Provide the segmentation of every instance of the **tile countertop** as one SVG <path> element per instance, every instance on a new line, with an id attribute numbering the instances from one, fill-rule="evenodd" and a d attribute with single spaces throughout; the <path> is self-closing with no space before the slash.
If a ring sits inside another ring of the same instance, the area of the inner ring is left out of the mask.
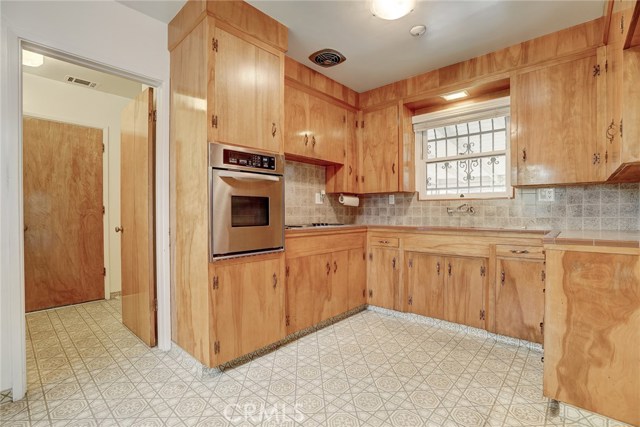
<path id="1" fill-rule="evenodd" d="M 496 234 L 509 233 L 539 235 L 543 240 L 544 244 L 600 246 L 606 246 L 640 248 L 640 231 L 576 231 L 570 230 L 558 231 L 493 228 L 447 227 L 404 226 L 384 225 L 355 225 L 348 225 L 298 228 L 286 229 L 286 236 L 292 236 L 310 234 L 361 231 L 365 230 L 374 231 L 425 232 L 458 232 L 464 233 L 471 232 Z"/>

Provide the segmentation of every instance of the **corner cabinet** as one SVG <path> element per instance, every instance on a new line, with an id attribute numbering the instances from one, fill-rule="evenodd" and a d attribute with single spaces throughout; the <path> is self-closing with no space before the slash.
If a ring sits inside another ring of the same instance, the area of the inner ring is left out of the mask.
<path id="1" fill-rule="evenodd" d="M 517 166 L 516 181 L 513 185 L 549 185 L 600 182 L 606 179 L 606 165 L 609 156 L 606 145 L 606 132 L 604 112 L 606 101 L 606 68 L 603 48 L 599 48 L 593 55 L 567 62 L 552 65 L 515 75 L 512 80 L 511 92 L 512 100 L 512 134 L 516 137 L 512 146 L 512 166 Z"/>
<path id="2" fill-rule="evenodd" d="M 398 105 L 396 104 L 375 110 L 363 112 L 362 126 L 362 156 L 361 181 L 360 188 L 363 193 L 399 192 L 399 131 L 398 127 L 399 119 Z"/>

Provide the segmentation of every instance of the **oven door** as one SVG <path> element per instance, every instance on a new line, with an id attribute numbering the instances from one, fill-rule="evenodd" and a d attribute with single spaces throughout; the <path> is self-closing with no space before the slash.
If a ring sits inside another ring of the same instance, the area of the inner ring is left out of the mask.
<path id="1" fill-rule="evenodd" d="M 210 202 L 211 240 L 210 244 L 212 258 L 245 253 L 282 249 L 284 241 L 284 180 L 283 176 L 215 169 L 210 169 L 211 193 Z"/>

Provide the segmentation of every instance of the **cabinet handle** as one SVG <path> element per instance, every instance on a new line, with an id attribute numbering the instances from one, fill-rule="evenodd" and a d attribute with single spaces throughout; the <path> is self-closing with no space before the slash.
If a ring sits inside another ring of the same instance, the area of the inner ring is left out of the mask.
<path id="1" fill-rule="evenodd" d="M 387 244 L 390 242 L 387 240 L 379 240 L 378 243 L 383 244 Z"/>
<path id="2" fill-rule="evenodd" d="M 275 121 L 273 124 L 272 122 L 272 132 L 271 130 L 272 137 L 275 137 L 276 135 L 277 129 Z"/>
<path id="3" fill-rule="evenodd" d="M 619 126 L 619 131 L 620 137 L 622 140 L 623 134 L 623 121 L 621 118 Z"/>
<path id="4" fill-rule="evenodd" d="M 316 141 L 315 136 L 312 136 L 312 146 L 315 147 L 316 143 Z"/>
<path id="5" fill-rule="evenodd" d="M 606 132 L 606 137 L 609 143 L 612 143 L 614 139 L 616 131 L 614 122 L 613 118 Z"/>
<path id="6" fill-rule="evenodd" d="M 327 273 L 325 274 L 329 275 L 331 271 L 331 267 L 329 262 L 326 263 L 326 267 Z"/>
<path id="7" fill-rule="evenodd" d="M 338 262 L 334 261 L 334 274 L 336 273 L 338 268 L 337 263 Z"/>
<path id="8" fill-rule="evenodd" d="M 392 163 L 392 173 L 395 174 L 395 163 L 396 162 Z"/>
<path id="9" fill-rule="evenodd" d="M 273 288 L 275 289 L 277 285 L 278 280 L 277 277 L 276 273 L 274 273 L 273 276 Z"/>
<path id="10" fill-rule="evenodd" d="M 523 148 L 522 153 L 522 161 L 525 162 L 526 162 L 527 157 L 526 148 Z"/>
<path id="11" fill-rule="evenodd" d="M 349 166 L 349 175 L 352 175 L 352 166 Z"/>
<path id="12" fill-rule="evenodd" d="M 505 273 L 503 270 L 501 273 L 501 285 L 504 286 L 505 282 Z"/>
<path id="13" fill-rule="evenodd" d="M 305 132 L 304 141 L 305 146 L 309 145 L 308 144 L 308 136 Z"/>
<path id="14" fill-rule="evenodd" d="M 450 262 L 448 265 L 448 275 L 451 276 L 452 274 L 452 266 Z"/>
<path id="15" fill-rule="evenodd" d="M 438 263 L 437 261 L 436 266 L 436 270 L 438 275 L 440 275 L 441 266 L 439 261 Z"/>
<path id="16" fill-rule="evenodd" d="M 395 271 L 396 265 L 396 258 L 394 257 L 392 261 L 392 267 Z"/>
<path id="17" fill-rule="evenodd" d="M 123 233 L 124 229 L 122 227 L 118 226 L 115 227 L 115 232 L 118 233 L 118 232 Z M 26 229 L 25 230 L 26 232 Z"/>
<path id="18" fill-rule="evenodd" d="M 511 250 L 510 252 L 513 254 L 527 254 L 530 252 L 527 250 Z"/>

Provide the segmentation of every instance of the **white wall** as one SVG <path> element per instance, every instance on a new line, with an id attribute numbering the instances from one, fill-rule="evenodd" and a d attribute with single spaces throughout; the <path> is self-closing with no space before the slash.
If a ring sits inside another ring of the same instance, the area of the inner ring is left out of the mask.
<path id="1" fill-rule="evenodd" d="M 23 398 L 26 384 L 24 329 L 24 317 L 20 314 L 24 307 L 22 257 L 22 215 L 20 120 L 19 114 L 21 110 L 19 93 L 20 73 L 18 39 L 22 39 L 95 62 L 148 78 L 150 83 L 158 82 L 157 109 L 158 113 L 156 149 L 156 222 L 158 305 L 158 342 L 161 349 L 170 349 L 170 342 L 168 202 L 169 191 L 168 172 L 169 54 L 167 50 L 167 25 L 113 1 L 3 1 L 0 11 L 0 32 L 3 36 L 0 54 L 0 116 L 2 139 L 0 146 L 0 286 L 1 295 L 0 352 L 1 373 L 0 390 L 13 388 L 14 398 Z M 5 323 L 5 309 L 9 316 Z"/>
<path id="2" fill-rule="evenodd" d="M 119 292 L 121 288 L 121 269 L 120 234 L 114 231 L 115 226 L 120 225 L 120 112 L 131 100 L 123 97 L 65 83 L 30 74 L 23 73 L 23 111 L 26 115 L 98 128 L 105 129 L 108 139 L 105 150 L 104 177 L 105 186 L 108 190 L 105 199 L 106 214 L 104 219 L 106 223 L 105 243 L 108 250 L 105 254 L 105 265 L 107 269 L 107 280 L 109 284 L 109 292 Z"/>

